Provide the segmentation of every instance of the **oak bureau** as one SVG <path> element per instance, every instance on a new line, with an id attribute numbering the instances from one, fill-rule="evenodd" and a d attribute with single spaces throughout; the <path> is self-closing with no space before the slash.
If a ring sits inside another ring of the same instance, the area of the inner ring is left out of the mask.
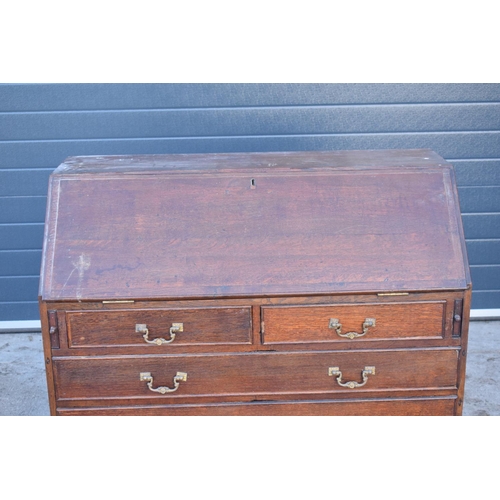
<path id="1" fill-rule="evenodd" d="M 71 157 L 58 167 L 50 177 L 39 296 L 51 414 L 61 415 L 457 415 L 462 413 L 471 285 L 453 167 L 431 150 L 375 150 L 371 151 L 299 152 Z"/>

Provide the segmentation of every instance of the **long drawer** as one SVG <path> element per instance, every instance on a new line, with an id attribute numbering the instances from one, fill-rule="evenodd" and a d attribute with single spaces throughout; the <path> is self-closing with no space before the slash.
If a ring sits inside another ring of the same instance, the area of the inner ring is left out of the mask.
<path id="1" fill-rule="evenodd" d="M 70 357 L 53 359 L 57 401 L 78 400 L 120 399 L 135 400 L 155 398 L 163 403 L 174 402 L 180 398 L 247 396 L 269 399 L 277 395 L 288 397 L 295 394 L 332 394 L 340 392 L 357 393 L 399 390 L 436 389 L 456 389 L 458 351 L 454 349 L 412 349 L 408 350 L 381 350 L 327 351 L 304 353 L 292 353 L 288 352 L 187 355 L 182 356 L 170 355 L 107 357 Z"/>
<path id="2" fill-rule="evenodd" d="M 66 315 L 68 342 L 69 347 L 169 346 L 223 344 L 251 344 L 251 307 L 207 307 L 205 308 L 149 309 L 137 309 L 90 311 L 68 311 Z"/>
<path id="3" fill-rule="evenodd" d="M 360 342 L 374 340 L 442 339 L 444 335 L 444 326 L 446 301 L 425 301 L 427 302 L 375 303 L 366 303 L 304 306 L 267 306 L 262 308 L 262 317 L 264 324 L 263 343 L 268 344 L 291 343 L 312 343 L 348 341 Z"/>
<path id="4" fill-rule="evenodd" d="M 56 412 L 60 415 L 114 415 L 173 416 L 290 416 L 298 415 L 319 416 L 383 416 L 387 415 L 400 416 L 453 415 L 456 397 L 451 396 L 444 398 L 378 399 L 322 401 L 281 402 L 227 403 L 196 405 L 198 404 L 131 407 L 93 408 L 61 408 Z"/>

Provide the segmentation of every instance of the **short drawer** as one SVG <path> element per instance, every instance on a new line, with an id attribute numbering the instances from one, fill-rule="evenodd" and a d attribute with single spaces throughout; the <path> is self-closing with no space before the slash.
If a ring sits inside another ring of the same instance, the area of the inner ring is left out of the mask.
<path id="1" fill-rule="evenodd" d="M 151 346 L 153 348 L 160 346 L 219 344 L 251 344 L 251 307 L 227 307 L 225 308 L 161 309 L 137 309 L 94 311 L 67 311 L 66 318 L 69 347 Z"/>
<path id="2" fill-rule="evenodd" d="M 263 340 L 264 344 L 350 341 L 410 339 L 440 339 L 444 337 L 444 321 L 446 301 L 428 301 L 430 302 L 377 303 L 300 306 L 266 306 L 262 308 L 262 316 L 264 324 Z"/>
<path id="3" fill-rule="evenodd" d="M 452 389 L 456 387 L 458 351 L 454 349 L 413 349 L 409 350 L 388 350 L 326 351 L 310 353 L 292 353 L 286 352 L 189 355 L 170 355 L 111 357 L 61 358 L 53 360 L 57 399 L 61 401 L 74 399 L 137 400 L 151 398 L 165 402 L 174 402 L 179 398 L 204 397 L 242 397 L 271 399 L 277 396 L 288 396 L 292 394 L 330 394 L 345 392 L 351 394 L 392 390 Z"/>

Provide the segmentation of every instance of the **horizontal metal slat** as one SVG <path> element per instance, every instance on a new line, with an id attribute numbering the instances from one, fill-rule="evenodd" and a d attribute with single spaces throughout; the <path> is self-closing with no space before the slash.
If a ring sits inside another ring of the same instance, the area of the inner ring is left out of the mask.
<path id="1" fill-rule="evenodd" d="M 496 239 L 500 238 L 500 214 L 471 214 L 462 216 L 465 236 L 468 239 Z"/>
<path id="2" fill-rule="evenodd" d="M 138 154 L 233 152 L 268 151 L 281 151 L 363 149 L 402 149 L 429 148 L 445 158 L 477 158 L 500 157 L 500 131 L 494 132 L 460 133 L 374 134 L 285 136 L 229 137 L 179 138 L 69 141 L 0 143 L 0 168 L 14 168 L 57 167 L 67 156 L 90 155 Z"/>
<path id="3" fill-rule="evenodd" d="M 467 251 L 470 265 L 475 265 L 500 264 L 500 240 L 483 240 L 481 241 L 466 241 Z"/>
<path id="4" fill-rule="evenodd" d="M 473 289 L 471 307 L 475 309 L 496 309 L 500 308 L 500 291 L 474 291 Z"/>
<path id="5" fill-rule="evenodd" d="M 0 197 L 0 224 L 9 223 L 31 223 L 44 222 L 45 218 L 46 196 L 25 196 L 21 197 Z"/>
<path id="6" fill-rule="evenodd" d="M 0 252 L 0 276 L 17 276 L 38 275 L 40 271 L 41 261 L 41 250 L 25 250 L 23 251 L 4 251 Z"/>
<path id="7" fill-rule="evenodd" d="M 500 265 L 495 266 L 491 266 L 471 267 L 471 277 L 473 285 L 473 290 L 479 290 L 500 291 Z"/>
<path id="8" fill-rule="evenodd" d="M 0 250 L 38 249 L 42 249 L 44 226 L 44 224 L 39 223 L 35 224 L 15 225 L 0 225 Z"/>
<path id="9" fill-rule="evenodd" d="M 452 161 L 455 169 L 457 182 L 457 186 L 483 186 L 500 185 L 500 159 L 495 160 L 456 160 Z"/>
<path id="10" fill-rule="evenodd" d="M 281 105 L 308 105 L 334 103 L 341 104 L 364 103 L 453 102 L 469 102 L 500 101 L 500 84 L 315 84 L 311 83 L 251 84 L 219 84 L 46 84 L 32 85 L 20 84 L 3 86 L 0 96 L 0 111 L 35 111 L 109 109 L 179 108 L 190 107 L 251 106 Z"/>
<path id="11" fill-rule="evenodd" d="M 0 302 L 7 302 L 30 301 L 37 300 L 38 296 L 38 289 L 39 277 L 0 277 Z"/>
<path id="12" fill-rule="evenodd" d="M 37 301 L 29 301 L 27 302 L 0 302 L 0 321 L 14 321 L 22 319 L 27 320 L 38 320 L 40 316 L 39 313 L 39 306 Z"/>
<path id="13" fill-rule="evenodd" d="M 168 110 L 123 111 L 119 112 L 106 111 L 96 112 L 0 114 L 0 141 L 127 138 L 228 136 L 348 133 L 371 133 L 453 131 L 479 131 L 500 129 L 500 103 L 468 104 L 459 105 L 393 106 L 359 106 L 282 108 Z"/>
<path id="14" fill-rule="evenodd" d="M 460 205 L 462 213 L 471 213 L 500 212 L 500 186 L 483 186 L 479 187 L 458 187 Z"/>
<path id="15" fill-rule="evenodd" d="M 0 196 L 46 196 L 48 188 L 48 178 L 53 169 L 39 170 L 32 169 L 18 170 L 0 170 Z"/>

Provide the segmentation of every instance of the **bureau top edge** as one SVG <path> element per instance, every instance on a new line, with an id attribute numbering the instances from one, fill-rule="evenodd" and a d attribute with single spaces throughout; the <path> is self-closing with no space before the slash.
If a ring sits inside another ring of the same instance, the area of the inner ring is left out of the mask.
<path id="1" fill-rule="evenodd" d="M 279 152 L 214 153 L 198 154 L 165 154 L 93 156 L 81 156 L 69 157 L 53 172 L 55 176 L 59 175 L 93 173 L 140 173 L 164 171 L 174 172 L 235 171 L 250 169 L 296 170 L 349 169 L 375 169 L 400 167 L 424 168 L 449 167 L 449 163 L 430 149 L 420 149 L 402 150 L 393 149 L 387 150 L 301 151 Z"/>

